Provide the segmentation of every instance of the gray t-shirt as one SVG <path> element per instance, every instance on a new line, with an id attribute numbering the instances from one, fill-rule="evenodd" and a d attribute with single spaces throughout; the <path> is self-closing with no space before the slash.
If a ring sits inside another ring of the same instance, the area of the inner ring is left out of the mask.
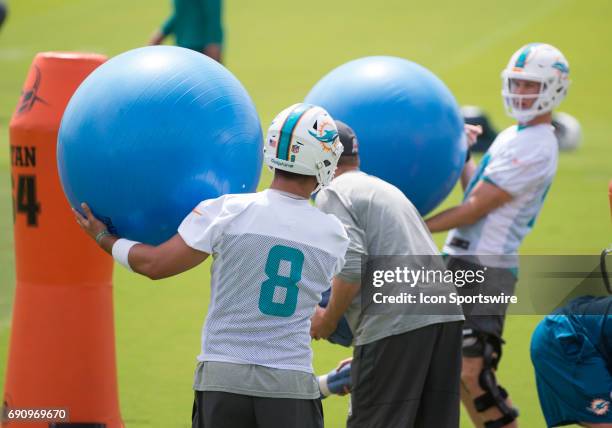
<path id="1" fill-rule="evenodd" d="M 318 383 L 314 374 L 295 370 L 277 369 L 251 364 L 238 364 L 225 362 L 207 361 L 198 362 L 195 372 L 193 389 L 197 391 L 214 391 L 270 398 L 315 399 L 320 397 Z"/>
<path id="2" fill-rule="evenodd" d="M 439 252 L 423 220 L 416 209 L 398 188 L 382 180 L 359 171 L 349 171 L 334 179 L 331 184 L 317 195 L 316 206 L 324 212 L 335 215 L 344 225 L 350 240 L 344 267 L 338 276 L 347 282 L 360 283 L 362 256 L 403 255 L 438 255 Z M 410 308 L 398 313 L 388 313 L 373 315 L 363 314 L 361 308 L 361 298 L 358 293 L 345 315 L 355 337 L 353 344 L 357 346 L 367 344 L 386 337 L 403 333 L 436 323 L 458 321 L 464 319 L 460 306 L 456 306 L 456 313 L 448 313 L 444 315 L 410 315 Z"/>

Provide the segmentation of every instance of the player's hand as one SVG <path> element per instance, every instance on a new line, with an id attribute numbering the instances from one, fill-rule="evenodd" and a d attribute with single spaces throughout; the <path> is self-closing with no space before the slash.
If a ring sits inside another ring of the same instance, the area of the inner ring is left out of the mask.
<path id="1" fill-rule="evenodd" d="M 337 323 L 330 322 L 325 315 L 326 311 L 325 309 L 317 305 L 314 313 L 311 319 L 311 325 L 310 334 L 315 340 L 324 339 L 330 336 L 335 330 L 337 326 Z"/>
<path id="2" fill-rule="evenodd" d="M 335 370 L 338 371 L 339 371 L 345 366 L 348 364 L 352 363 L 353 359 L 353 357 L 349 357 L 349 358 L 344 359 L 339 362 L 338 365 Z"/>
<path id="3" fill-rule="evenodd" d="M 86 203 L 82 203 L 81 208 L 85 215 L 81 215 L 78 211 L 73 208 L 72 210 L 75 216 L 75 218 L 80 227 L 91 237 L 95 240 L 97 235 L 107 229 L 106 225 L 96 218 L 89 207 Z"/>
<path id="4" fill-rule="evenodd" d="M 211 58 L 220 63 L 222 62 L 222 50 L 220 45 L 218 44 L 211 43 L 204 47 L 203 52 L 205 55 Z"/>
<path id="5" fill-rule="evenodd" d="M 150 44 L 148 45 L 160 45 L 163 41 L 165 37 L 163 33 L 157 29 L 150 38 L 148 43 Z"/>
<path id="6" fill-rule="evenodd" d="M 479 136 L 483 133 L 482 126 L 478 125 L 465 124 L 464 126 L 464 130 L 467 137 L 467 139 L 468 147 L 472 147 L 476 142 L 478 137 Z"/>
<path id="7" fill-rule="evenodd" d="M 335 370 L 337 372 L 347 365 L 352 363 L 354 357 L 350 357 L 343 360 L 341 360 Z M 352 391 L 351 390 L 349 385 L 345 385 L 347 386 L 344 386 L 343 391 L 336 395 L 343 396 L 348 394 Z"/>

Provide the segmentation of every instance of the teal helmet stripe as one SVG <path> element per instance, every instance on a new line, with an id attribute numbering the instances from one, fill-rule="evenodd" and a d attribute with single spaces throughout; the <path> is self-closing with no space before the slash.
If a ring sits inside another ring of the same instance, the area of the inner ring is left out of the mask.
<path id="1" fill-rule="evenodd" d="M 541 43 L 531 43 L 526 46 L 521 53 L 518 58 L 516 62 L 515 67 L 522 68 L 524 68 L 527 58 L 531 52 L 532 48 L 540 44 Z"/>
<path id="2" fill-rule="evenodd" d="M 555 68 L 564 73 L 569 73 L 569 69 L 567 65 L 563 63 L 558 61 L 553 64 L 552 67 Z"/>
<path id="3" fill-rule="evenodd" d="M 309 104 L 300 104 L 293 110 L 288 115 L 280 131 L 279 142 L 277 148 L 277 159 L 289 160 L 289 155 L 291 139 L 295 128 L 298 122 L 305 112 L 311 109 L 313 106 Z"/>

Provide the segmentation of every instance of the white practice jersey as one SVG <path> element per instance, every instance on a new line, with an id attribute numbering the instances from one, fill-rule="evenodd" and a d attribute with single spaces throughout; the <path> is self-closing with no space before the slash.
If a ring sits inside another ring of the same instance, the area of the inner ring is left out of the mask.
<path id="1" fill-rule="evenodd" d="M 546 195 L 556 173 L 558 154 L 558 144 L 551 125 L 542 124 L 519 129 L 516 125 L 508 128 L 499 134 L 481 161 L 465 192 L 466 199 L 477 183 L 483 180 L 492 183 L 507 192 L 513 197 L 511 201 L 494 210 L 472 225 L 460 227 L 450 231 L 443 251 L 453 256 L 480 255 L 505 256 L 499 258 L 499 263 L 489 261 L 489 265 L 494 263 L 499 267 L 516 267 L 518 263 L 518 249 L 525 236 L 530 232 L 541 209 Z M 488 260 L 498 260 L 489 256 Z"/>
<path id="2" fill-rule="evenodd" d="M 337 218 L 319 211 L 306 200 L 278 191 L 269 189 L 259 193 L 227 195 L 200 203 L 185 219 L 179 227 L 179 234 L 190 247 L 214 255 L 211 276 L 211 301 L 202 334 L 202 347 L 198 360 L 260 365 L 267 367 L 312 372 L 312 359 L 309 334 L 311 317 L 323 291 L 329 288 L 334 275 L 343 267 L 348 240 L 345 230 Z"/>

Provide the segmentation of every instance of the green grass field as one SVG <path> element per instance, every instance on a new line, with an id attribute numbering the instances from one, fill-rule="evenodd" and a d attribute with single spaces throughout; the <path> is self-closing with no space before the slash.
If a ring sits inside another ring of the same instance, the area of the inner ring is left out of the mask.
<path id="1" fill-rule="evenodd" d="M 610 216 L 607 199 L 607 182 L 612 176 L 612 111 L 610 104 L 612 3 L 607 0 L 554 0 L 501 2 L 485 0 L 418 2 L 410 0 L 386 0 L 368 3 L 348 0 L 297 2 L 270 0 L 252 2 L 226 1 L 226 65 L 242 81 L 256 103 L 264 129 L 278 110 L 302 99 L 317 80 L 334 67 L 354 58 L 377 54 L 403 56 L 429 68 L 446 82 L 460 103 L 484 106 L 499 129 L 512 123 L 504 114 L 500 97 L 500 71 L 514 51 L 529 41 L 546 41 L 561 48 L 571 63 L 573 85 L 562 109 L 579 118 L 584 130 L 584 146 L 577 152 L 560 156 L 559 171 L 534 232 L 524 241 L 523 254 L 596 254 L 611 241 Z M 114 280 L 118 373 L 122 414 L 128 427 L 190 427 L 192 373 L 209 296 L 209 263 L 179 277 L 154 283 L 117 267 Z M 95 51 L 111 56 L 143 44 L 169 11 L 169 1 L 133 0 L 22 0 L 10 2 L 10 16 L 0 34 L 0 389 L 4 383 L 14 282 L 12 222 L 9 169 L 8 124 L 32 58 L 37 52 L 51 50 Z M 530 335 L 540 316 L 512 316 L 508 321 L 506 333 L 507 344 L 499 376 L 521 411 L 521 425 L 528 427 L 543 427 L 528 351 Z M 314 343 L 316 372 L 327 372 L 349 351 L 323 343 Z M 326 425 L 333 428 L 343 426 L 348 400 L 336 397 L 324 401 Z M 443 208 L 460 200 L 457 190 L 443 203 Z M 266 171 L 259 186 L 267 186 L 271 176 Z M 436 239 L 440 245 L 445 235 L 438 235 Z M 464 417 L 462 427 L 471 426 Z"/>

